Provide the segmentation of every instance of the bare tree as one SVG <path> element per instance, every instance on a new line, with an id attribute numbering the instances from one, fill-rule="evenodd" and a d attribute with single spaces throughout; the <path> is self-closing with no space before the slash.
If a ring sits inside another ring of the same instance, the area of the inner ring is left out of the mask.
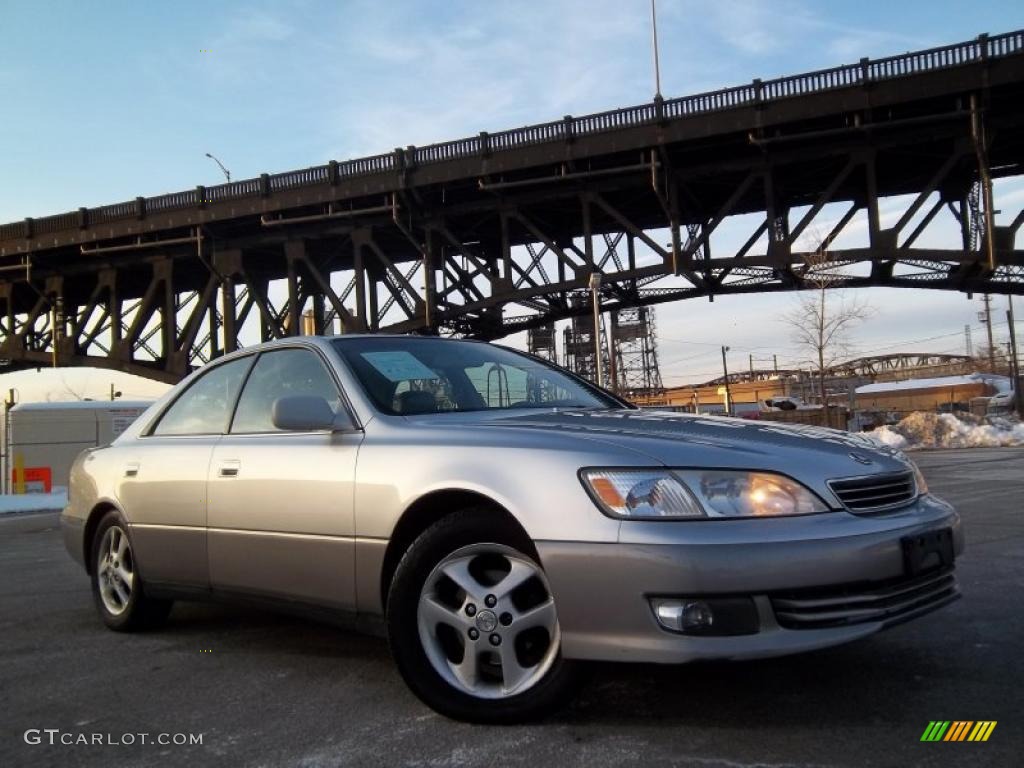
<path id="1" fill-rule="evenodd" d="M 977 348 L 974 355 L 977 369 L 993 373 L 1004 374 L 1008 372 L 1010 367 L 1010 358 L 1006 350 L 998 344 L 991 345 L 985 344 Z"/>
<path id="2" fill-rule="evenodd" d="M 844 277 L 839 270 L 844 264 L 833 261 L 821 237 L 812 237 L 812 249 L 805 253 L 802 265 L 795 270 L 806 288 L 798 294 L 795 306 L 781 318 L 791 331 L 791 339 L 803 357 L 802 363 L 808 363 L 816 369 L 818 392 L 823 405 L 827 405 L 826 371 L 847 356 L 850 350 L 849 334 L 854 327 L 872 314 L 870 305 L 835 288 Z"/>

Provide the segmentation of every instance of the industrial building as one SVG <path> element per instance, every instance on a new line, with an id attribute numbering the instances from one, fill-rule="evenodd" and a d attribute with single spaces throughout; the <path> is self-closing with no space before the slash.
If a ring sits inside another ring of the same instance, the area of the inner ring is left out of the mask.
<path id="1" fill-rule="evenodd" d="M 75 458 L 82 450 L 110 443 L 150 406 L 147 401 L 73 401 L 69 402 L 39 402 L 14 405 L 8 412 L 4 446 L 4 490 L 10 493 L 49 493 L 55 488 L 67 486 L 71 466 Z"/>
<path id="2" fill-rule="evenodd" d="M 825 384 L 828 406 L 853 411 L 873 411 L 900 414 L 920 410 L 966 411 L 970 409 L 972 401 L 987 398 L 1010 388 L 1010 378 L 999 373 L 979 373 L 979 360 L 963 355 L 941 355 L 925 353 L 900 353 L 887 355 L 857 358 L 832 367 L 826 371 Z M 666 407 L 676 410 L 704 413 L 724 413 L 727 409 L 736 415 L 748 415 L 764 410 L 766 400 L 789 398 L 797 402 L 821 406 L 820 381 L 815 372 L 793 369 L 751 370 L 734 372 L 700 384 L 665 388 L 661 390 L 636 393 L 632 400 L 643 407 Z"/>

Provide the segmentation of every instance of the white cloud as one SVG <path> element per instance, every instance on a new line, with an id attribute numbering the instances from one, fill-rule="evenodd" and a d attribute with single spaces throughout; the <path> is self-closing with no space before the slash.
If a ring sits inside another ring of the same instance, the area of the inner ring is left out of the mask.
<path id="1" fill-rule="evenodd" d="M 215 41 L 214 50 L 221 46 L 231 46 L 270 41 L 275 42 L 282 41 L 292 37 L 295 31 L 292 25 L 286 21 L 280 16 L 260 10 L 251 10 L 232 18 L 226 29 Z"/>

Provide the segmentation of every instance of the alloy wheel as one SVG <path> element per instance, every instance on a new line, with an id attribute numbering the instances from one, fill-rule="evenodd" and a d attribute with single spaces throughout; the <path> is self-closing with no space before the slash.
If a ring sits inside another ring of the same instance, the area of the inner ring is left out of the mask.
<path id="1" fill-rule="evenodd" d="M 528 690 L 544 677 L 557 657 L 560 637 L 555 604 L 545 575 L 537 564 L 512 548 L 493 543 L 471 545 L 457 550 L 445 558 L 432 570 L 421 591 L 417 612 L 418 628 L 421 644 L 432 666 L 450 685 L 475 697 L 491 699 L 505 698 Z"/>
<path id="2" fill-rule="evenodd" d="M 118 616 L 125 611 L 130 600 L 135 580 L 134 564 L 129 540 L 123 529 L 116 524 L 106 529 L 100 546 L 97 573 L 100 595 L 104 606 L 111 615 Z"/>

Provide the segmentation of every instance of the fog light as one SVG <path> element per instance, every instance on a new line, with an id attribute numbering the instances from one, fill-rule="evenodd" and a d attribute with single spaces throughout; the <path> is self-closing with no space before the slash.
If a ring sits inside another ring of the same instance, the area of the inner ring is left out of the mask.
<path id="1" fill-rule="evenodd" d="M 658 598 L 651 601 L 657 621 L 664 629 L 689 635 L 722 636 L 753 634 L 759 631 L 759 621 L 756 608 L 752 598 Z"/>
<path id="2" fill-rule="evenodd" d="M 684 632 L 689 630 L 712 627 L 714 621 L 714 615 L 710 606 L 705 601 L 660 601 L 654 605 L 660 623 L 667 628 Z"/>

